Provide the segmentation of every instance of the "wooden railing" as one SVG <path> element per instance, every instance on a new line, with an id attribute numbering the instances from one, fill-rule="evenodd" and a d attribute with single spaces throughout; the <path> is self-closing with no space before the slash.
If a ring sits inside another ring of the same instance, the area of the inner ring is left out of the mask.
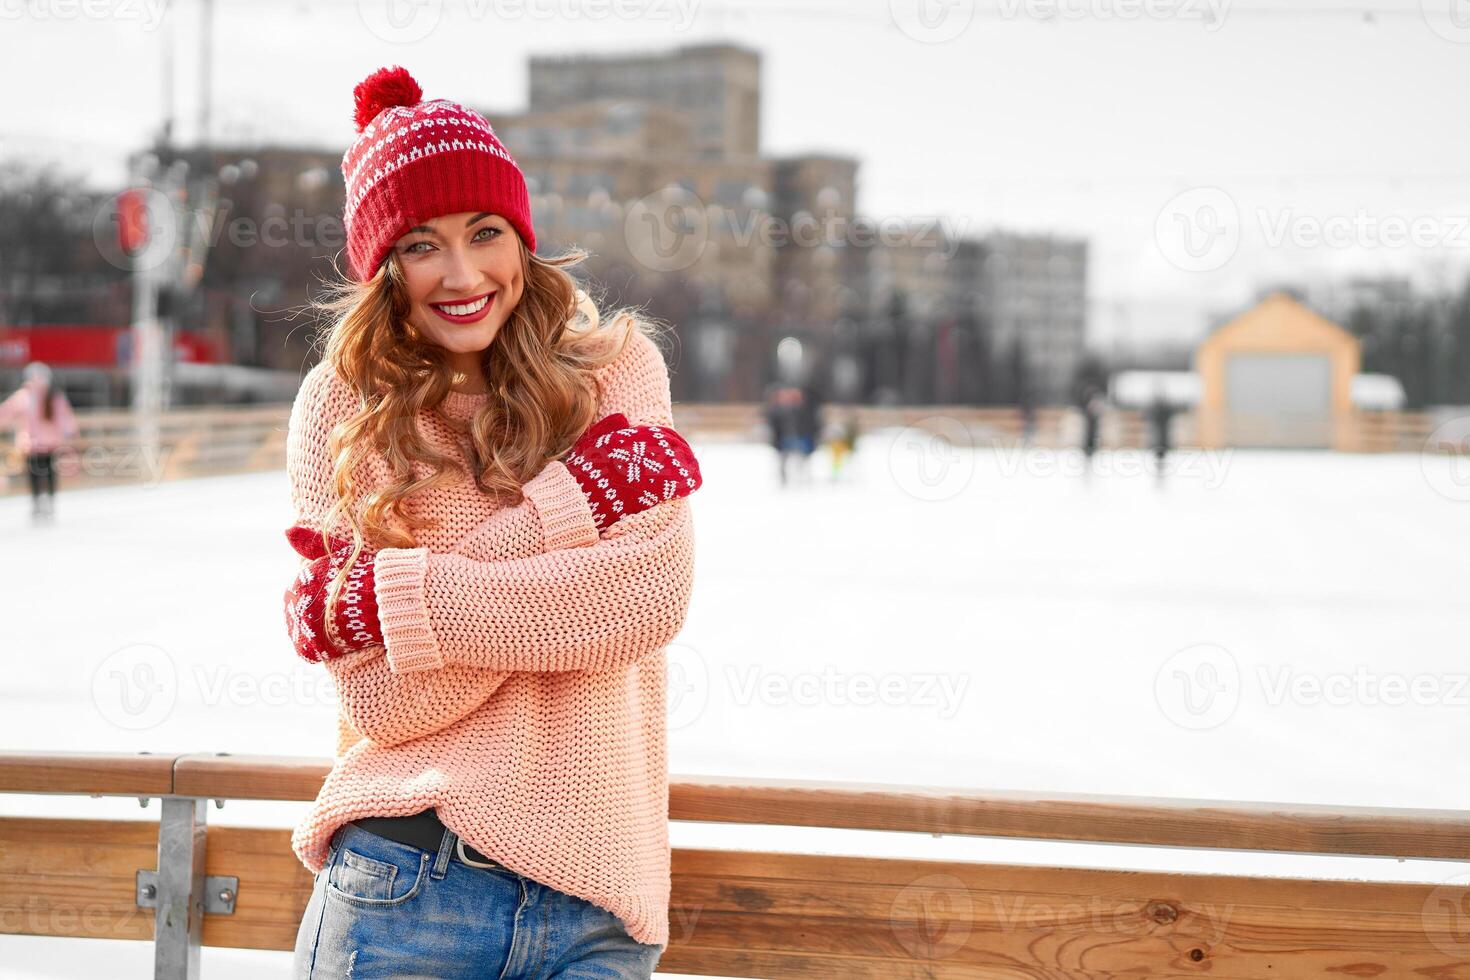
<path id="1" fill-rule="evenodd" d="M 57 459 L 61 485 L 73 487 L 150 483 L 187 477 L 263 471 L 283 468 L 290 405 L 176 409 L 159 415 L 158 443 L 140 437 L 133 414 L 123 411 L 77 413 L 82 437 Z M 1014 407 L 978 408 L 945 405 L 888 407 L 827 405 L 827 420 L 839 420 L 850 410 L 856 413 L 860 433 L 880 428 L 916 426 L 968 447 L 1015 446 L 1027 428 L 1020 410 Z M 1340 445 L 1357 452 L 1468 452 L 1466 442 L 1430 441 L 1435 419 L 1427 413 L 1367 412 L 1357 415 Z M 762 407 L 751 403 L 675 405 L 675 425 L 683 432 L 710 441 L 754 441 L 766 439 Z M 1070 408 L 1046 408 L 1035 411 L 1030 434 L 1032 445 L 1055 448 L 1077 446 L 1081 438 L 1080 416 Z M 1106 448 L 1143 448 L 1152 444 L 1148 419 L 1139 411 L 1113 410 L 1102 418 L 1099 443 Z M 28 492 L 23 462 L 8 431 L 0 431 L 1 495 Z M 1197 446 L 1195 417 L 1187 413 L 1175 417 L 1171 431 L 1176 448 Z"/>
<path id="2" fill-rule="evenodd" d="M 670 944 L 658 966 L 659 972 L 765 978 L 1020 980 L 1121 977 L 1298 978 L 1470 976 L 1470 886 L 1465 875 L 1437 884 L 1152 872 L 730 850 L 674 849 Z M 205 826 L 207 800 L 311 800 L 330 767 L 326 759 L 215 754 L 158 755 L 0 753 L 0 792 L 161 798 L 161 821 L 0 817 L 0 933 L 157 941 L 158 977 L 197 977 L 197 942 L 212 946 L 290 951 L 313 881 L 289 847 L 290 830 Z M 670 782 L 671 819 L 1250 851 L 1470 860 L 1470 812 L 991 792 L 868 784 L 685 777 Z"/>

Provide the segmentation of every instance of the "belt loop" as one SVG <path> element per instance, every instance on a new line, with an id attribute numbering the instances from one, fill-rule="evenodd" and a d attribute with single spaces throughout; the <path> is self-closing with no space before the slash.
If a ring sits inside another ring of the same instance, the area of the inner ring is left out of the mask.
<path id="1" fill-rule="evenodd" d="M 446 826 L 438 850 L 435 862 L 430 875 L 431 879 L 438 880 L 443 878 L 455 846 L 457 834 Z"/>

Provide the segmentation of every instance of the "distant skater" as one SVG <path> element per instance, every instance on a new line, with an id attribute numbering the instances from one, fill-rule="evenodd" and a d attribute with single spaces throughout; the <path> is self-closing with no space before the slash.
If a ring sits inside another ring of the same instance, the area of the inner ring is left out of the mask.
<path id="1" fill-rule="evenodd" d="M 1152 447 L 1155 458 L 1157 480 L 1162 483 L 1165 473 L 1168 455 L 1172 447 L 1170 427 L 1175 410 L 1162 395 L 1157 395 L 1149 407 L 1148 416 L 1150 426 Z"/>
<path id="2" fill-rule="evenodd" d="M 858 425 L 856 411 L 847 408 L 840 421 L 833 423 L 830 430 L 831 434 L 827 444 L 831 460 L 831 479 L 835 482 L 840 479 L 850 458 L 855 452 L 858 435 Z"/>
<path id="3" fill-rule="evenodd" d="M 775 385 L 768 391 L 765 402 L 765 419 L 770 432 L 771 443 L 777 454 L 779 478 L 782 486 L 786 486 L 793 482 L 792 469 L 797 470 L 800 476 L 809 454 L 803 436 L 802 404 L 803 394 L 801 389 L 790 385 Z"/>
<path id="4" fill-rule="evenodd" d="M 1084 425 L 1082 448 L 1085 459 L 1085 475 L 1090 476 L 1092 471 L 1092 461 L 1098 447 L 1099 441 L 1101 417 L 1105 409 L 1105 401 L 1101 393 L 1094 389 L 1089 389 L 1084 395 L 1082 406 Z"/>
<path id="5" fill-rule="evenodd" d="M 54 386 L 50 367 L 36 360 L 24 368 L 22 385 L 0 404 L 0 427 L 14 426 L 16 430 L 16 447 L 25 456 L 32 501 L 32 522 L 55 518 L 55 499 L 57 484 L 55 457 L 60 450 L 79 437 L 79 429 L 74 412 L 63 391 Z"/>

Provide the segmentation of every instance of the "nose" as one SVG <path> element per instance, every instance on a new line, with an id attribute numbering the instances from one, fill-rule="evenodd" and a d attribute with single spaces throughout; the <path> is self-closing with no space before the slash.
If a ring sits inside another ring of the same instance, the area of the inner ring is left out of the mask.
<path id="1" fill-rule="evenodd" d="M 469 290 L 480 282 L 481 276 L 479 270 L 475 267 L 467 250 L 460 248 L 451 247 L 445 250 L 445 262 L 441 282 L 445 291 L 464 292 Z"/>

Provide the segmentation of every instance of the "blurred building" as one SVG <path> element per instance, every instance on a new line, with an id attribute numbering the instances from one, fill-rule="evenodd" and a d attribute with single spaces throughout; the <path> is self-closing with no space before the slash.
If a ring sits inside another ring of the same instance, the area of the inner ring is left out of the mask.
<path id="1" fill-rule="evenodd" d="M 979 284 L 972 296 L 979 304 L 979 313 L 996 370 L 1008 372 L 1034 402 L 1052 404 L 1070 402 L 1072 386 L 1084 359 L 1087 312 L 1087 241 L 1047 235 L 1029 235 L 1002 232 L 983 237 L 978 248 Z"/>
<path id="2" fill-rule="evenodd" d="M 759 55 L 756 51 L 729 44 L 683 46 L 670 52 L 627 55 L 540 56 L 530 59 L 529 112 L 542 113 L 601 99 L 633 100 L 671 107 L 691 119 L 691 146 L 696 155 L 710 159 L 753 158 L 759 155 L 760 98 Z"/>
<path id="3" fill-rule="evenodd" d="M 535 57 L 530 60 L 527 109 L 484 113 L 526 173 L 539 249 L 545 255 L 578 245 L 591 255 L 572 275 L 594 283 L 605 307 L 638 306 L 677 327 L 671 377 L 676 400 L 757 400 L 775 371 L 775 351 L 785 338 L 797 339 L 814 382 L 842 399 L 929 403 L 1064 402 L 1081 356 L 1085 318 L 1086 242 L 1008 233 L 949 241 L 941 221 L 876 220 L 863 215 L 857 199 L 859 160 L 824 152 L 769 158 L 760 151 L 760 52 L 733 44 L 705 44 L 632 55 Z M 306 303 L 343 262 L 341 147 L 206 146 L 145 150 L 160 168 L 183 167 L 189 172 L 182 226 L 202 230 L 205 243 L 167 296 L 169 329 L 202 340 L 191 356 L 298 374 L 311 358 L 316 324 Z M 187 383 L 197 387 L 210 371 L 196 364 Z"/>
<path id="4" fill-rule="evenodd" d="M 1250 446 L 1346 448 L 1352 438 L 1353 387 L 1360 368 L 1360 342 L 1345 329 L 1317 314 L 1286 293 L 1276 293 L 1211 333 L 1196 350 L 1196 370 L 1201 379 L 1197 429 L 1203 447 Z"/>

